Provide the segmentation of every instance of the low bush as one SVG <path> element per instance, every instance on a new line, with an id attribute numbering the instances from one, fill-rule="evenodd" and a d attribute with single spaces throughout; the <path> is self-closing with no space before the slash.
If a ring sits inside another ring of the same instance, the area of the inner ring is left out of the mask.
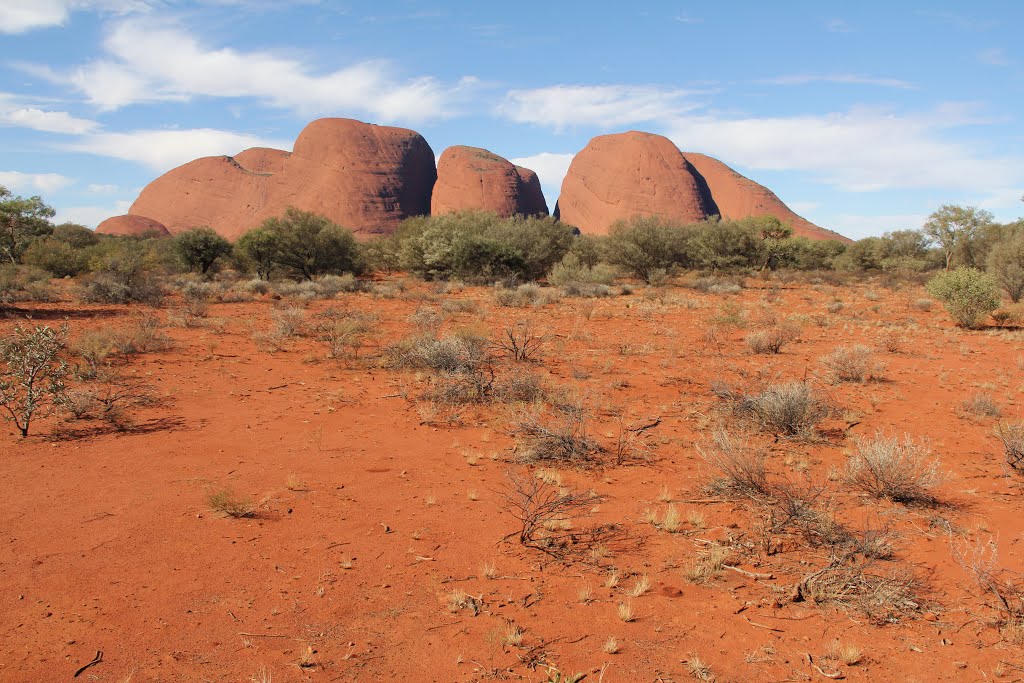
<path id="1" fill-rule="evenodd" d="M 872 349 L 862 344 L 857 344 L 849 346 L 840 346 L 831 353 L 821 358 L 820 362 L 824 367 L 829 378 L 832 383 L 877 381 L 881 379 L 885 364 L 877 360 Z"/>
<path id="2" fill-rule="evenodd" d="M 933 490 L 944 480 L 938 461 L 926 443 L 915 441 L 908 435 L 901 440 L 880 433 L 871 438 L 858 440 L 848 458 L 845 477 L 848 484 L 876 498 L 885 498 L 897 503 L 914 504 L 932 504 L 937 502 Z"/>
<path id="3" fill-rule="evenodd" d="M 1000 306 L 1000 290 L 995 277 L 972 268 L 961 267 L 953 271 L 941 273 L 930 280 L 926 286 L 928 293 L 943 303 L 947 311 L 958 325 L 970 329 L 976 329 L 982 327 L 987 316 Z"/>

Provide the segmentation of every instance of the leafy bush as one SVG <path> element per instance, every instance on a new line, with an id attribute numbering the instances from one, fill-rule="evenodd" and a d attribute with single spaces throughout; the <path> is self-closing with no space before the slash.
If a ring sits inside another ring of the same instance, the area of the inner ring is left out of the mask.
<path id="1" fill-rule="evenodd" d="M 972 268 L 961 267 L 953 271 L 940 273 L 930 280 L 926 286 L 928 293 L 943 303 L 947 311 L 958 325 L 970 329 L 976 329 L 982 326 L 986 317 L 1000 306 L 1000 291 L 995 277 Z"/>
<path id="2" fill-rule="evenodd" d="M 0 407 L 5 411 L 4 417 L 15 424 L 23 438 L 28 435 L 32 420 L 39 412 L 49 410 L 60 401 L 66 391 L 64 381 L 68 373 L 68 365 L 59 357 L 66 345 L 67 327 L 55 330 L 47 326 L 38 326 L 31 330 L 17 326 L 9 337 L 0 340 L 0 357 L 5 365 L 0 370 Z"/>
<path id="3" fill-rule="evenodd" d="M 994 276 L 1000 287 L 1004 289 L 1014 303 L 1019 302 L 1024 294 L 1024 230 L 1018 230 L 1014 235 L 996 244 L 989 253 L 987 268 L 988 272 Z"/>
<path id="4" fill-rule="evenodd" d="M 277 263 L 279 242 L 276 233 L 268 229 L 260 227 L 247 232 L 240 237 L 235 245 L 235 253 L 248 272 L 255 271 L 259 279 L 268 281 Z"/>
<path id="5" fill-rule="evenodd" d="M 25 250 L 23 260 L 25 264 L 40 268 L 59 278 L 75 276 L 88 270 L 89 266 L 90 253 L 85 249 L 77 247 L 52 237 L 35 239 Z"/>
<path id="6" fill-rule="evenodd" d="M 319 275 L 362 272 L 364 266 L 361 251 L 352 233 L 323 216 L 289 207 L 284 216 L 267 219 L 261 227 L 272 235 L 276 245 L 272 262 L 304 280 L 310 280 Z"/>
<path id="7" fill-rule="evenodd" d="M 231 253 L 233 248 L 230 243 L 211 228 L 207 226 L 193 228 L 178 234 L 174 238 L 174 246 L 180 257 L 189 270 L 198 272 L 205 275 L 218 259 Z"/>
<path id="8" fill-rule="evenodd" d="M 115 248 L 92 261 L 91 266 L 93 273 L 84 279 L 79 288 L 79 295 L 84 302 L 116 304 L 133 303 L 142 303 L 154 306 L 159 305 L 165 294 L 151 271 L 155 264 L 154 255 L 141 242 L 133 240 L 119 240 Z"/>
<path id="9" fill-rule="evenodd" d="M 646 282 L 682 267 L 688 267 L 692 264 L 691 251 L 692 229 L 667 223 L 656 217 L 637 216 L 627 221 L 619 221 L 614 224 L 605 242 L 605 258 L 610 263 L 621 267 L 628 272 Z"/>
<path id="10" fill-rule="evenodd" d="M 9 264 L 1 264 L 0 269 L 0 305 L 14 303 L 21 301 L 50 301 L 54 299 L 49 283 L 49 274 L 39 268 Z"/>

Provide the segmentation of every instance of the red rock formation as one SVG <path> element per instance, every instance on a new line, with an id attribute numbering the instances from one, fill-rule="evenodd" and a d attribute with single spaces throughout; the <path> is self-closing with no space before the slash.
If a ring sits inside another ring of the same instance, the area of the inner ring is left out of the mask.
<path id="1" fill-rule="evenodd" d="M 234 161 L 247 170 L 254 173 L 263 173 L 272 174 L 282 172 L 291 153 L 271 148 L 257 147 L 247 149 L 233 157 Z"/>
<path id="2" fill-rule="evenodd" d="M 673 143 L 663 136 L 634 131 L 626 133 L 600 136 L 591 140 L 585 148 L 574 157 L 564 180 L 555 213 L 562 221 L 580 228 L 585 233 L 606 234 L 615 221 L 638 215 L 656 215 L 672 220 L 695 223 L 709 214 L 709 201 L 701 189 L 690 165 Z"/>
<path id="3" fill-rule="evenodd" d="M 835 239 L 850 242 L 848 238 L 811 223 L 791 210 L 769 189 L 745 177 L 717 159 L 698 153 L 685 152 L 683 155 L 706 183 L 722 219 L 738 219 L 752 216 L 773 215 L 792 227 L 794 235 L 807 237 L 811 239 Z"/>
<path id="4" fill-rule="evenodd" d="M 129 237 L 146 237 L 153 236 L 158 237 L 169 236 L 171 232 L 162 224 L 145 216 L 135 215 L 120 215 L 106 219 L 97 226 L 96 232 L 100 234 Z"/>
<path id="5" fill-rule="evenodd" d="M 505 159 L 484 149 L 464 146 L 453 146 L 445 150 L 440 157 L 437 170 L 438 178 L 433 190 L 431 205 L 431 214 L 436 215 L 466 210 L 476 210 L 493 212 L 503 217 L 519 214 L 528 215 L 548 215 L 546 203 L 536 174 L 531 170 L 515 166 Z"/>
<path id="6" fill-rule="evenodd" d="M 283 214 L 288 205 L 321 214 L 359 234 L 388 233 L 407 217 L 429 213 L 431 191 L 436 178 L 433 153 L 423 137 L 411 130 L 367 124 L 349 119 L 317 119 L 300 132 L 292 153 L 263 148 L 248 149 L 235 157 L 209 157 L 195 160 L 172 170 L 147 185 L 128 213 L 156 217 L 174 234 L 201 225 L 207 225 L 233 240 L 269 218 Z"/>

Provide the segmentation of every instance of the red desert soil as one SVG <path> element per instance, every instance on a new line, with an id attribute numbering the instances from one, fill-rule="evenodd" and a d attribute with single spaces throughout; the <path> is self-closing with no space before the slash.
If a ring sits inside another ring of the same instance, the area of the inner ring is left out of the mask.
<path id="1" fill-rule="evenodd" d="M 994 628 L 970 579 L 952 558 L 951 545 L 997 538 L 1003 565 L 1020 571 L 1024 511 L 1019 480 L 1005 474 L 991 418 L 962 418 L 956 406 L 978 390 L 993 394 L 1007 420 L 1021 420 L 1021 331 L 966 332 L 953 327 L 939 307 L 925 313 L 911 305 L 923 295 L 918 286 L 773 284 L 750 278 L 740 294 L 703 293 L 677 286 L 599 300 L 567 298 L 538 308 L 500 308 L 487 288 L 441 291 L 412 281 L 398 299 L 355 293 L 309 304 L 308 316 L 335 305 L 379 316 L 356 359 L 328 360 L 324 343 L 300 337 L 275 354 L 258 350 L 252 332 L 270 329 L 275 300 L 214 305 L 200 328 L 166 327 L 173 349 L 131 357 L 126 371 L 154 387 L 163 404 L 136 412 L 136 428 L 119 434 L 92 424 L 43 419 L 26 441 L 0 431 L 0 462 L 6 489 L 0 509 L 0 681 L 64 681 L 102 650 L 102 661 L 80 674 L 83 681 L 548 681 L 548 666 L 604 682 L 692 680 L 702 661 L 716 681 L 817 681 L 824 677 L 869 681 L 1015 680 L 1024 662 L 1019 647 Z M 750 374 L 809 379 L 843 409 L 818 442 L 771 440 L 770 470 L 795 478 L 804 470 L 823 480 L 842 466 L 853 438 L 881 431 L 927 437 L 950 477 L 941 487 L 942 507 L 909 507 L 866 499 L 833 481 L 841 517 L 868 521 L 900 532 L 895 559 L 880 566 L 913 570 L 926 585 L 919 613 L 878 626 L 859 612 L 789 600 L 792 585 L 821 566 L 821 552 L 795 548 L 773 555 L 749 553 L 738 568 L 772 579 L 726 570 L 702 584 L 688 583 L 683 572 L 712 541 L 753 547 L 758 519 L 751 503 L 719 500 L 703 489 L 711 473 L 695 447 L 707 441 L 721 407 L 709 384 Z M 620 427 L 661 417 L 642 459 L 592 470 L 560 468 L 562 486 L 608 496 L 594 518 L 622 523 L 637 546 L 607 549 L 599 570 L 584 562 L 566 565 L 502 539 L 516 524 L 501 504 L 506 470 L 518 471 L 505 407 L 468 408 L 457 425 L 439 424 L 419 396 L 426 375 L 380 367 L 381 348 L 414 331 L 409 315 L 450 301 L 477 302 L 462 313 L 449 304 L 442 332 L 470 326 L 496 338 L 510 321 L 528 319 L 551 336 L 534 371 L 587 397 L 593 438 L 613 447 Z M 79 305 L 27 304 L 0 323 L 4 335 L 25 315 L 52 325 L 67 319 L 73 338 L 88 330 L 130 326 L 144 308 Z M 818 358 L 853 340 L 870 345 L 887 365 L 881 383 L 831 385 L 822 378 Z M 774 356 L 750 354 L 743 336 L 771 319 L 796 318 L 803 336 Z M 228 518 L 209 509 L 208 494 L 226 488 L 261 502 L 254 519 Z M 644 520 L 644 510 L 664 511 L 663 496 L 673 499 L 684 521 L 679 534 L 664 533 Z M 447 595 L 456 588 L 480 599 L 479 614 L 447 608 Z M 824 658 L 836 640 L 863 652 L 853 666 Z M 616 614 L 619 603 L 631 603 L 636 619 L 626 624 Z M 626 594 L 644 574 L 652 587 L 637 598 Z M 610 636 L 618 641 L 616 654 L 603 649 Z M 745 312 L 747 328 L 730 325 Z M 180 302 L 156 314 L 166 320 Z M 605 585 L 612 567 L 619 585 Z"/>

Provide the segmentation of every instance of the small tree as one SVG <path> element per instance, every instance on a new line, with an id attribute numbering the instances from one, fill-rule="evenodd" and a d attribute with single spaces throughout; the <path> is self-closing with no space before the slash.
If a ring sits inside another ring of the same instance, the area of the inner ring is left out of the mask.
<path id="1" fill-rule="evenodd" d="M 691 240 L 692 230 L 686 228 L 665 223 L 658 217 L 635 216 L 629 221 L 616 221 L 604 243 L 607 261 L 624 269 L 639 278 L 649 282 L 677 269 L 691 264 Z"/>
<path id="2" fill-rule="evenodd" d="M 230 243 L 208 226 L 200 226 L 178 234 L 174 239 L 176 250 L 184 263 L 191 270 L 196 270 L 205 275 L 218 259 L 231 253 L 232 248 Z"/>
<path id="3" fill-rule="evenodd" d="M 25 250 L 34 238 L 50 234 L 52 227 L 49 221 L 55 214 L 54 210 L 43 202 L 39 196 L 27 198 L 13 195 L 6 187 L 0 186 L 0 258 L 13 263 L 18 263 Z"/>
<path id="4" fill-rule="evenodd" d="M 949 272 L 952 257 L 958 246 L 963 242 L 971 239 L 980 228 L 993 222 L 994 218 L 990 212 L 972 207 L 962 207 L 954 205 L 944 205 L 931 214 L 921 230 L 924 234 L 940 246 L 945 256 L 945 269 Z"/>
<path id="5" fill-rule="evenodd" d="M 926 288 L 929 294 L 941 301 L 958 325 L 970 329 L 977 329 L 982 325 L 986 317 L 1000 305 L 1000 291 L 995 277 L 972 268 L 962 268 L 938 274 L 927 283 Z"/>
<path id="6" fill-rule="evenodd" d="M 14 422 L 24 438 L 28 435 L 32 420 L 36 415 L 60 402 L 65 394 L 64 380 L 68 373 L 68 366 L 59 356 L 66 344 L 67 327 L 63 327 L 56 331 L 47 326 L 38 326 L 30 331 L 18 326 L 9 338 L 0 340 L 0 358 L 5 363 L 0 372 L 0 406 L 5 410 L 4 417 L 8 420 Z"/>
<path id="7" fill-rule="evenodd" d="M 299 275 L 305 281 L 323 274 L 348 272 L 357 273 L 362 271 L 361 254 L 352 233 L 321 215 L 289 207 L 283 217 L 267 219 L 262 227 L 274 234 L 278 241 L 278 249 L 275 262 Z"/>
<path id="8" fill-rule="evenodd" d="M 1014 303 L 1019 302 L 1024 294 L 1024 230 L 1018 230 L 1014 235 L 998 243 L 991 250 L 988 258 L 987 271 L 994 276 L 999 285 L 1006 291 Z"/>
<path id="9" fill-rule="evenodd" d="M 278 258 L 279 240 L 274 232 L 266 228 L 260 227 L 246 233 L 236 242 L 236 250 L 241 256 L 243 260 L 251 264 L 260 279 L 269 280 Z"/>

